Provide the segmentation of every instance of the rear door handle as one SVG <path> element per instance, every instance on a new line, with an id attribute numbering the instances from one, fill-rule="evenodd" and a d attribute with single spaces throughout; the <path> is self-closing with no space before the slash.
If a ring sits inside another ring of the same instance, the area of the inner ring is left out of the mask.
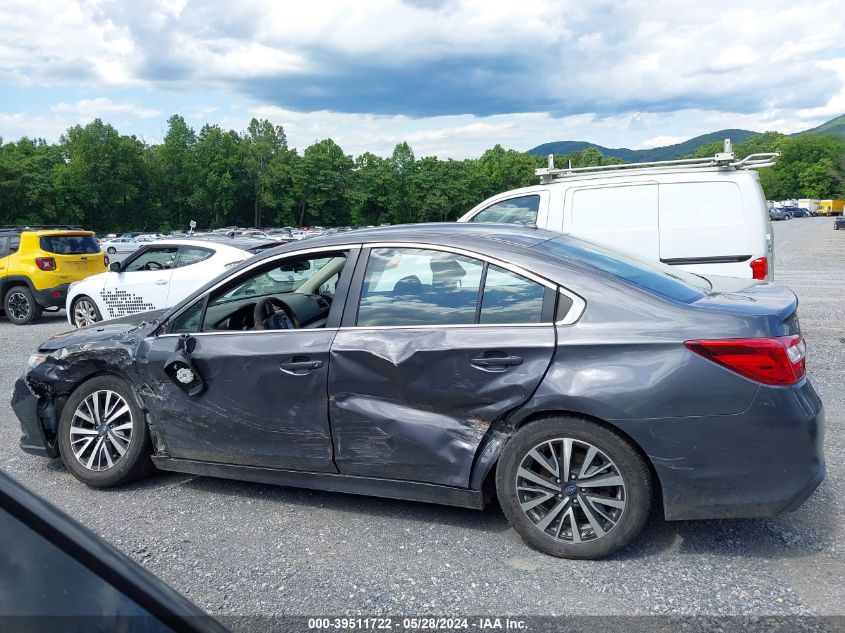
<path id="1" fill-rule="evenodd" d="M 156 285 L 165 285 L 169 282 L 165 279 L 160 279 L 155 282 Z"/>
<path id="2" fill-rule="evenodd" d="M 289 361 L 281 363 L 280 366 L 281 371 L 293 375 L 304 375 L 312 371 L 323 367 L 323 362 L 319 360 L 311 360 L 306 357 L 295 357 Z"/>
<path id="3" fill-rule="evenodd" d="M 482 369 L 499 369 L 508 367 L 521 365 L 523 361 L 522 357 L 510 355 L 501 356 L 484 355 L 472 358 L 471 364 Z"/>

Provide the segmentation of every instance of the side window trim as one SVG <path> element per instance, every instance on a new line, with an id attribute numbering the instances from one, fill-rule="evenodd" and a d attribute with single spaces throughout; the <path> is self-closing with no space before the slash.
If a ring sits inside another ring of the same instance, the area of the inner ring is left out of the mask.
<path id="1" fill-rule="evenodd" d="M 555 283 L 512 264 L 484 255 L 455 247 L 432 244 L 392 242 L 365 244 L 358 259 L 347 296 L 340 329 L 368 330 L 375 329 L 418 329 L 441 328 L 490 327 L 534 327 L 568 325 L 575 323 L 580 317 L 586 307 L 585 301 L 579 296 Z M 427 250 L 438 250 L 476 259 L 484 263 L 476 308 L 476 322 L 472 324 L 377 326 L 357 326 L 358 309 L 363 291 L 363 285 L 371 250 L 378 248 L 403 248 Z M 543 322 L 528 324 L 483 324 L 478 322 L 482 298 L 486 281 L 486 275 L 489 264 L 503 268 L 541 285 L 546 289 L 542 310 Z M 572 305 L 568 312 L 559 319 L 554 318 L 558 292 L 572 301 Z"/>

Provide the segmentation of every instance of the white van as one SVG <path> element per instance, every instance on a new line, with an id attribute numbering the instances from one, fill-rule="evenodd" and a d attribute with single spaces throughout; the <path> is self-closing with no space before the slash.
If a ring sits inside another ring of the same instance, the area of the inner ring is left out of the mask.
<path id="1" fill-rule="evenodd" d="M 482 202 L 458 220 L 464 222 L 520 223 L 572 234 L 661 261 L 695 273 L 773 280 L 773 235 L 765 198 L 755 168 L 773 165 L 778 153 L 755 154 L 738 161 L 726 140 L 725 151 L 709 158 L 556 170 L 550 155 L 549 167 L 536 170 L 543 184 L 504 192 Z"/>

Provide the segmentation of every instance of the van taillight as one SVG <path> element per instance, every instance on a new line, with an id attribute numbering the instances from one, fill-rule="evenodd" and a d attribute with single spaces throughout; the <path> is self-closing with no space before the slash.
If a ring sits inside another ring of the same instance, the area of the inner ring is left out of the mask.
<path id="1" fill-rule="evenodd" d="M 56 262 L 54 258 L 50 257 L 44 257 L 40 258 L 36 258 L 35 262 L 38 268 L 44 271 L 52 271 L 56 270 Z"/>
<path id="2" fill-rule="evenodd" d="M 758 280 L 766 280 L 768 273 L 768 262 L 766 257 L 760 257 L 750 262 L 750 266 L 752 270 L 752 278 Z"/>
<path id="3" fill-rule="evenodd" d="M 768 338 L 709 340 L 697 340 L 687 341 L 683 344 L 693 352 L 730 370 L 757 382 L 770 385 L 793 385 L 805 377 L 806 345 L 800 334 Z"/>
<path id="4" fill-rule="evenodd" d="M 108 255 L 104 255 L 103 258 L 105 267 L 109 268 L 110 262 Z"/>

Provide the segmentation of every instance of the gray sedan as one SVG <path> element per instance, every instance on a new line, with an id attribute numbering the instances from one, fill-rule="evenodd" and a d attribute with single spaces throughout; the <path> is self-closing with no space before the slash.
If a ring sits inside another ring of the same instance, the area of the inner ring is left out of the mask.
<path id="1" fill-rule="evenodd" d="M 651 512 L 661 512 L 668 520 L 767 516 L 799 506 L 823 480 L 823 406 L 805 373 L 805 346 L 799 332 L 795 295 L 777 284 L 745 279 L 705 278 L 574 238 L 531 228 L 476 224 L 438 224 L 364 230 L 287 244 L 241 263 L 171 309 L 120 319 L 52 338 L 41 345 L 15 390 L 12 404 L 23 428 L 22 450 L 62 460 L 78 480 L 97 488 L 125 484 L 157 469 L 479 508 L 496 495 L 511 525 L 533 547 L 556 556 L 594 559 L 618 550 L 638 535 Z"/>

